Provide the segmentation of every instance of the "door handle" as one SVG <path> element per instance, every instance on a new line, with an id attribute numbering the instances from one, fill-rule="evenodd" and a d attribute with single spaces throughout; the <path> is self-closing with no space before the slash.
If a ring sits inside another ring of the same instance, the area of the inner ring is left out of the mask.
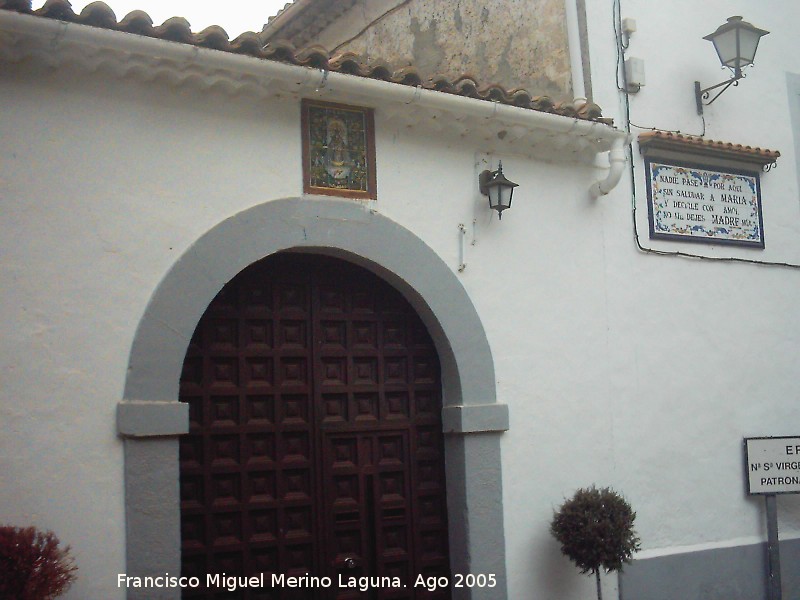
<path id="1" fill-rule="evenodd" d="M 344 566 L 349 569 L 354 569 L 356 566 L 356 560 L 352 557 L 347 557 L 344 561 Z"/>

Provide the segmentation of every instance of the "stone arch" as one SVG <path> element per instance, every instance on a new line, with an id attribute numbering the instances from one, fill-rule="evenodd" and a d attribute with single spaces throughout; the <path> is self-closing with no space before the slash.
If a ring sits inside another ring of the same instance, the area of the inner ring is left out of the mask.
<path id="1" fill-rule="evenodd" d="M 500 434 L 508 428 L 507 406 L 497 404 L 493 363 L 489 344 L 477 312 L 456 275 L 427 244 L 399 224 L 355 202 L 322 198 L 269 201 L 241 212 L 216 225 L 194 243 L 172 267 L 156 289 L 139 324 L 132 346 L 123 400 L 118 407 L 118 433 L 124 438 L 127 551 L 127 574 L 141 576 L 180 571 L 178 436 L 188 430 L 187 405 L 178 402 L 178 383 L 187 345 L 196 325 L 216 293 L 245 267 L 277 251 L 292 249 L 339 256 L 374 271 L 403 293 L 421 316 L 437 345 L 442 369 L 443 410 L 452 567 L 454 572 L 496 574 L 498 585 L 492 589 L 455 590 L 454 598 L 505 598 L 505 550 L 501 484 Z M 132 599 L 142 592 L 128 590 Z"/>

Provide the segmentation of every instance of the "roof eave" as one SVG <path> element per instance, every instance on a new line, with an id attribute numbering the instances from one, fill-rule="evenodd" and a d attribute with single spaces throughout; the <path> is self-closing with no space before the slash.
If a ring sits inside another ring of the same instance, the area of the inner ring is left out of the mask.
<path id="1" fill-rule="evenodd" d="M 247 91 L 263 96 L 306 97 L 332 101 L 358 103 L 378 109 L 380 116 L 410 126 L 419 125 L 427 130 L 441 128 L 465 138 L 475 139 L 483 152 L 511 152 L 591 163 L 598 154 L 617 146 L 627 139 L 627 134 L 607 124 L 385 81 L 289 64 L 116 31 L 0 10 L 0 60 L 14 62 L 32 58 L 52 66 L 73 65 L 92 71 L 110 71 L 120 76 L 169 82 L 175 85 L 195 85 L 204 89 L 217 88 L 237 93 Z"/>

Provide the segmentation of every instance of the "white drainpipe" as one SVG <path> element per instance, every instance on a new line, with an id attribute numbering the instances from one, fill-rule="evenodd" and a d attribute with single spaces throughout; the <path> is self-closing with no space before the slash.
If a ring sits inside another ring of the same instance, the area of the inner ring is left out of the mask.
<path id="1" fill-rule="evenodd" d="M 625 148 L 628 142 L 628 136 L 613 140 L 613 145 L 609 153 L 609 157 L 610 169 L 605 179 L 597 181 L 591 186 L 590 191 L 591 196 L 596 199 L 603 195 L 607 195 L 619 182 L 627 162 Z"/>

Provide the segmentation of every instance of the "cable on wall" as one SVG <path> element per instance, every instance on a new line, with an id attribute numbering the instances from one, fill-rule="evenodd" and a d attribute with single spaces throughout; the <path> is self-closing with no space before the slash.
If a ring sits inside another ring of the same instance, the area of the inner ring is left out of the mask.
<path id="1" fill-rule="evenodd" d="M 366 32 L 371 27 L 391 14 L 397 11 L 411 2 L 411 0 L 404 0 L 399 4 L 386 11 L 366 25 L 357 33 L 351 37 L 337 45 L 330 53 L 332 55 L 340 49 L 358 38 Z"/>

